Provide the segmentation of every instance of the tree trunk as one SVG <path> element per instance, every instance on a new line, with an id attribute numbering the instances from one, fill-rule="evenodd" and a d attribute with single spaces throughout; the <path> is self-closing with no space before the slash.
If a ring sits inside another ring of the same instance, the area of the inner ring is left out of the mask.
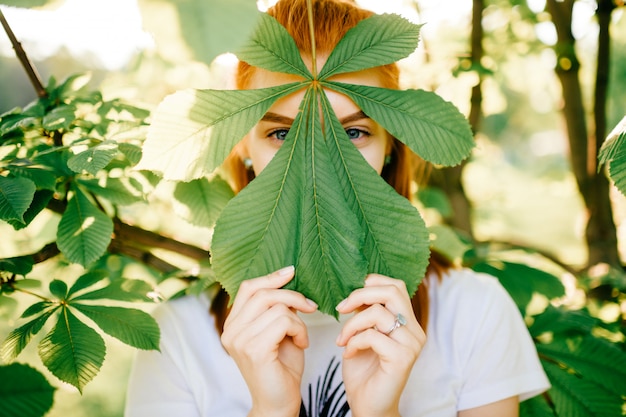
<path id="1" fill-rule="evenodd" d="M 471 216 L 472 210 L 471 203 L 467 197 L 462 182 L 462 175 L 467 159 L 459 165 L 441 169 L 434 177 L 434 183 L 444 191 L 450 200 L 454 215 L 449 220 L 450 225 L 462 232 L 466 233 L 468 237 L 473 239 Z M 473 69 L 480 68 L 483 55 L 483 33 L 482 18 L 484 7 L 484 0 L 473 0 L 472 19 L 471 48 L 470 57 Z M 478 70 L 478 82 L 472 89 L 470 107 L 470 113 L 468 117 L 474 133 L 478 131 L 482 113 L 482 73 Z"/>
<path id="2" fill-rule="evenodd" d="M 588 249 L 588 265 L 604 262 L 618 266 L 619 262 L 616 233 L 609 196 L 609 184 L 606 176 L 597 173 L 597 153 L 605 133 L 605 108 L 608 65 L 608 27 L 610 19 L 610 10 L 607 17 L 598 15 L 601 24 L 600 37 L 600 47 L 598 53 L 598 76 L 596 84 L 596 97 L 594 110 L 596 130 L 595 135 L 589 135 L 588 131 L 579 75 L 580 64 L 575 51 L 575 40 L 571 31 L 573 5 L 575 0 L 547 0 L 546 6 L 552 17 L 558 36 L 558 42 L 556 46 L 557 60 L 556 73 L 561 83 L 563 94 L 563 109 L 569 141 L 571 167 L 587 210 L 586 242 Z"/>
<path id="3" fill-rule="evenodd" d="M 589 264 L 593 265 L 599 262 L 605 262 L 617 266 L 621 264 L 617 247 L 617 238 L 611 202 L 609 197 L 610 183 L 604 171 L 598 172 L 597 166 L 598 162 L 597 156 L 607 134 L 606 119 L 606 109 L 610 62 L 610 50 L 611 44 L 609 31 L 612 11 L 616 8 L 612 0 L 598 0 L 598 7 L 596 11 L 599 27 L 597 61 L 594 101 L 594 118 L 595 130 L 593 138 L 594 145 L 593 150 L 593 169 L 590 173 L 591 177 L 590 186 L 590 196 L 588 205 L 590 216 L 586 231 L 587 239 L 589 243 Z"/>

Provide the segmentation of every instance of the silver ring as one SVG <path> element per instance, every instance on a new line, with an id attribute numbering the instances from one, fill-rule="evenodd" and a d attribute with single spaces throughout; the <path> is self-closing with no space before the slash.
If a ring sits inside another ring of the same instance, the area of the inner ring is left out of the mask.
<path id="1" fill-rule="evenodd" d="M 391 328 L 386 332 L 384 334 L 388 336 L 395 330 L 400 327 L 406 325 L 406 319 L 402 314 L 398 313 L 395 318 L 395 320 Z"/>

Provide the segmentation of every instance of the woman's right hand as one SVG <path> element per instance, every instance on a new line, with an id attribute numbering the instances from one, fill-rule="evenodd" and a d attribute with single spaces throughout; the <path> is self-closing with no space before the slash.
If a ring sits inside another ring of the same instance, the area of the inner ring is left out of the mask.
<path id="1" fill-rule="evenodd" d="M 294 277 L 294 267 L 290 266 L 265 276 L 245 281 L 241 284 L 230 313 L 225 323 L 221 340 L 226 350 L 235 361 L 247 384 L 252 398 L 252 409 L 249 416 L 297 416 L 300 410 L 301 398 L 300 388 L 302 375 L 304 368 L 304 350 L 309 344 L 306 326 L 296 312 L 312 313 L 317 309 L 317 305 L 296 291 L 280 289 Z"/>

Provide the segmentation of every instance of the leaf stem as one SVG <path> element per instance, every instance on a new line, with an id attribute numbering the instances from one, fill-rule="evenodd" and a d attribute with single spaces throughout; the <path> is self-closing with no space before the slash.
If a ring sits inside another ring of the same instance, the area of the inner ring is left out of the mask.
<path id="1" fill-rule="evenodd" d="M 312 68 L 311 70 L 314 80 L 317 79 L 316 56 L 316 46 L 314 24 L 313 13 L 312 0 L 307 0 L 307 10 L 309 26 L 310 35 L 311 43 L 311 52 Z"/>
<path id="2" fill-rule="evenodd" d="M 35 297 L 40 299 L 44 301 L 49 301 L 51 300 L 41 295 L 35 293 L 28 290 L 13 286 L 11 287 L 17 292 L 21 292 Z"/>
<path id="3" fill-rule="evenodd" d="M 24 68 L 31 82 L 37 93 L 38 97 L 43 98 L 47 97 L 47 93 L 44 87 L 39 75 L 22 47 L 20 42 L 18 41 L 8 23 L 1 9 L 0 10 L 0 22 L 8 36 L 19 60 Z"/>

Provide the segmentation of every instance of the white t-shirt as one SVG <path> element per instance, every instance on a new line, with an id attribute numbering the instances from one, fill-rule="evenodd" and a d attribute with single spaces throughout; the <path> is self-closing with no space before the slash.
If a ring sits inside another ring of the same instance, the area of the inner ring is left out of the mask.
<path id="1" fill-rule="evenodd" d="M 415 365 L 401 399 L 400 412 L 405 417 L 454 417 L 458 411 L 476 407 L 517 395 L 521 401 L 548 390 L 549 383 L 538 359 L 536 351 L 518 309 L 508 294 L 494 277 L 464 269 L 450 271 L 440 280 L 433 278 L 429 281 L 430 306 L 426 342 Z M 159 306 L 154 314 L 161 327 L 161 351 L 138 351 L 130 378 L 125 417 L 140 417 L 175 416 L 179 417 L 246 416 L 252 404 L 247 387 L 236 365 L 222 347 L 212 316 L 208 312 L 210 302 L 207 297 L 187 296 Z M 340 365 L 342 350 L 334 343 L 342 324 L 330 316 L 316 313 L 303 316 L 309 332 L 310 347 L 305 351 L 305 370 L 301 389 L 303 404 L 309 416 L 317 416 L 322 402 L 339 387 L 332 403 L 340 410 L 346 401 L 342 386 Z"/>

